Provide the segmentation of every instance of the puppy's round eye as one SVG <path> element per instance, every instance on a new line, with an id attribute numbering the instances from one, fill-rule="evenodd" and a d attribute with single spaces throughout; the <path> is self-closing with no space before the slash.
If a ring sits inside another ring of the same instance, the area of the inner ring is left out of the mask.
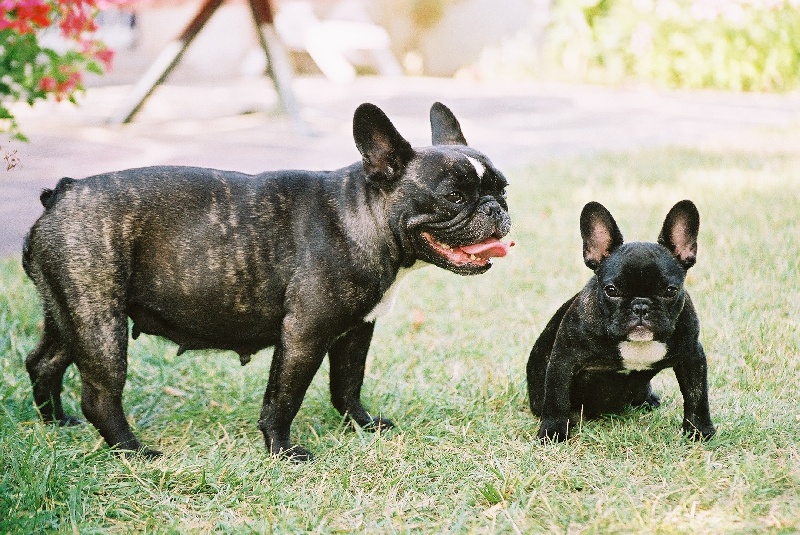
<path id="1" fill-rule="evenodd" d="M 453 191 L 453 192 L 446 194 L 445 197 L 447 200 L 455 204 L 461 204 L 465 202 L 464 196 L 461 192 Z"/>
<path id="2" fill-rule="evenodd" d="M 669 298 L 675 298 L 678 293 L 678 288 L 677 288 L 673 286 L 670 286 L 665 289 L 664 293 L 664 297 Z"/>
<path id="3" fill-rule="evenodd" d="M 616 298 L 621 296 L 621 294 L 617 288 L 613 285 L 608 285 L 604 287 L 604 291 L 607 296 L 611 298 Z"/>

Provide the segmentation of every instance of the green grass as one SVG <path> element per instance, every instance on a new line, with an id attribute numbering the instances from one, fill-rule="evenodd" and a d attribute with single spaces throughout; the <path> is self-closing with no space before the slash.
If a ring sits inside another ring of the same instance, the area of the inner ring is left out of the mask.
<path id="1" fill-rule="evenodd" d="M 316 453 L 316 461 L 299 467 L 267 456 L 256 422 L 269 369 L 270 351 L 261 352 L 244 368 L 233 353 L 191 352 L 177 358 L 175 345 L 145 335 L 131 344 L 126 410 L 140 439 L 167 454 L 155 462 L 113 456 L 90 425 L 67 429 L 42 426 L 33 407 L 24 359 L 37 340 L 40 318 L 35 292 L 14 259 L 0 265 L 0 532 L 275 533 L 296 532 L 643 533 L 798 532 L 800 518 L 800 152 L 732 148 L 712 150 L 674 148 L 552 161 L 508 174 L 516 250 L 485 275 L 466 279 L 431 267 L 408 277 L 395 312 L 379 322 L 370 356 L 364 395 L 367 406 L 393 418 L 400 428 L 380 436 L 348 430 L 328 401 L 327 363 L 315 378 L 293 427 L 294 439 Z M 580 288 L 591 274 L 582 261 L 577 217 L 586 201 L 598 200 L 611 210 L 627 239 L 654 240 L 669 207 L 682 198 L 692 198 L 701 212 L 699 257 L 686 282 L 702 319 L 702 340 L 709 356 L 710 404 L 719 435 L 702 445 L 679 438 L 682 400 L 672 371 L 664 371 L 654 382 L 664 401 L 660 409 L 582 423 L 580 435 L 566 444 L 540 445 L 534 439 L 538 424 L 527 409 L 524 369 L 533 341 L 558 305 Z M 70 369 L 63 394 L 68 411 L 79 414 L 80 377 Z M 787 132 L 764 132 L 759 139 L 766 148 Z"/>

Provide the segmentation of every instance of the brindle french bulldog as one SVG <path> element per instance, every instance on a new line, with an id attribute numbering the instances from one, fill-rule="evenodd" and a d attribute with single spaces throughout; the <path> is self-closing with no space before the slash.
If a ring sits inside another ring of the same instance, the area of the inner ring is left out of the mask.
<path id="1" fill-rule="evenodd" d="M 110 446 L 156 456 L 160 452 L 144 448 L 128 426 L 121 400 L 127 372 L 128 318 L 133 321 L 133 339 L 142 332 L 162 336 L 179 344 L 179 353 L 193 349 L 235 350 L 245 365 L 253 353 L 270 346 L 275 347 L 259 423 L 270 451 L 302 462 L 312 454 L 290 442 L 290 427 L 311 381 L 327 352 L 329 357 L 331 400 L 337 410 L 360 426 L 372 430 L 393 427 L 390 419 L 369 414 L 360 401 L 366 358 L 377 316 L 393 301 L 397 281 L 412 268 L 430 263 L 462 275 L 480 274 L 491 268 L 490 258 L 504 256 L 510 245 L 500 241 L 511 228 L 505 195 L 507 181 L 484 154 L 468 147 L 458 122 L 449 109 L 438 102 L 430 110 L 433 146 L 413 149 L 378 107 L 363 103 L 354 113 L 353 132 L 363 161 L 333 172 L 281 171 L 253 175 L 193 167 L 152 167 L 107 173 L 80 180 L 65 178 L 40 196 L 45 210 L 25 239 L 23 265 L 38 289 L 44 310 L 44 333 L 26 361 L 38 408 L 44 420 L 73 425 L 80 420 L 64 413 L 60 397 L 65 369 L 75 362 L 82 378 L 81 408 Z"/>

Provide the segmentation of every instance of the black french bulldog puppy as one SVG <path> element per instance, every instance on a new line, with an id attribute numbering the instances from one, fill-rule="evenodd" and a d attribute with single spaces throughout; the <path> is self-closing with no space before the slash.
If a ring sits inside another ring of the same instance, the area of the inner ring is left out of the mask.
<path id="1" fill-rule="evenodd" d="M 621 411 L 627 406 L 659 407 L 661 401 L 651 390 L 650 380 L 662 369 L 673 367 L 684 399 L 683 433 L 696 440 L 709 438 L 716 433 L 709 414 L 706 356 L 699 340 L 699 321 L 684 283 L 687 271 L 696 261 L 699 214 L 691 200 L 678 202 L 668 213 L 656 243 L 646 242 L 623 243 L 623 237 L 611 214 L 600 203 L 590 202 L 584 207 L 580 219 L 584 261 L 595 273 L 583 290 L 560 307 L 533 346 L 527 366 L 527 378 L 531 411 L 542 418 L 538 439 L 566 440 L 580 415 L 590 418 Z"/>
<path id="2" fill-rule="evenodd" d="M 431 109 L 433 147 L 413 149 L 378 107 L 363 103 L 354 113 L 354 138 L 363 160 L 340 170 L 328 172 L 282 171 L 254 175 L 192 167 L 153 167 L 109 173 L 80 180 L 65 178 L 41 196 L 45 211 L 25 238 L 23 266 L 39 291 L 44 309 L 44 331 L 40 342 L 25 360 L 42 419 L 72 425 L 80 420 L 64 413 L 60 397 L 63 376 L 69 364 L 76 363 L 82 378 L 81 408 L 109 445 L 122 450 L 139 450 L 153 457 L 160 452 L 143 448 L 126 421 L 121 399 L 127 371 L 128 317 L 133 321 L 133 338 L 141 332 L 162 336 L 179 344 L 179 354 L 188 349 L 235 350 L 244 366 L 254 352 L 269 346 L 275 347 L 259 424 L 269 450 L 301 462 L 312 458 L 308 451 L 290 442 L 290 427 L 311 381 L 327 352 L 329 357 L 331 401 L 337 410 L 360 426 L 372 430 L 393 427 L 391 420 L 368 413 L 359 400 L 375 319 L 393 302 L 397 281 L 412 268 L 430 263 L 462 275 L 480 274 L 490 269 L 492 257 L 504 256 L 510 245 L 499 240 L 511 230 L 505 194 L 507 181 L 484 154 L 467 147 L 459 123 L 448 108 L 437 102 Z"/>

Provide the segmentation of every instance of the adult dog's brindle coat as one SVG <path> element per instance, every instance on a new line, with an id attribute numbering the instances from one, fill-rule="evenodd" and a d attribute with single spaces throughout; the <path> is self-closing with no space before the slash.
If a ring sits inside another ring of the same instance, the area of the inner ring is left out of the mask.
<path id="1" fill-rule="evenodd" d="M 269 449 L 305 461 L 311 455 L 290 442 L 290 425 L 325 354 L 329 354 L 331 398 L 336 409 L 366 429 L 390 428 L 392 421 L 368 414 L 360 400 L 366 358 L 380 304 L 391 299 L 396 278 L 421 260 L 465 275 L 487 271 L 490 257 L 504 255 L 508 246 L 498 241 L 510 228 L 504 191 L 506 180 L 484 155 L 466 146 L 458 121 L 446 107 L 437 103 L 430 109 L 434 146 L 414 150 L 378 107 L 365 103 L 354 114 L 354 137 L 363 161 L 332 172 L 280 171 L 255 175 L 188 167 L 156 167 L 115 172 L 80 180 L 64 179 L 41 195 L 45 211 L 32 228 L 24 244 L 23 265 L 40 293 L 44 310 L 44 331 L 40 342 L 25 361 L 43 420 L 71 424 L 80 421 L 64 413 L 60 397 L 64 372 L 74 361 L 82 378 L 81 410 L 111 446 L 125 450 L 142 450 L 125 417 L 121 400 L 127 372 L 128 318 L 133 319 L 133 338 L 141 332 L 163 336 L 179 344 L 180 349 L 223 349 L 237 351 L 244 365 L 260 348 L 275 347 L 259 423 Z"/>

